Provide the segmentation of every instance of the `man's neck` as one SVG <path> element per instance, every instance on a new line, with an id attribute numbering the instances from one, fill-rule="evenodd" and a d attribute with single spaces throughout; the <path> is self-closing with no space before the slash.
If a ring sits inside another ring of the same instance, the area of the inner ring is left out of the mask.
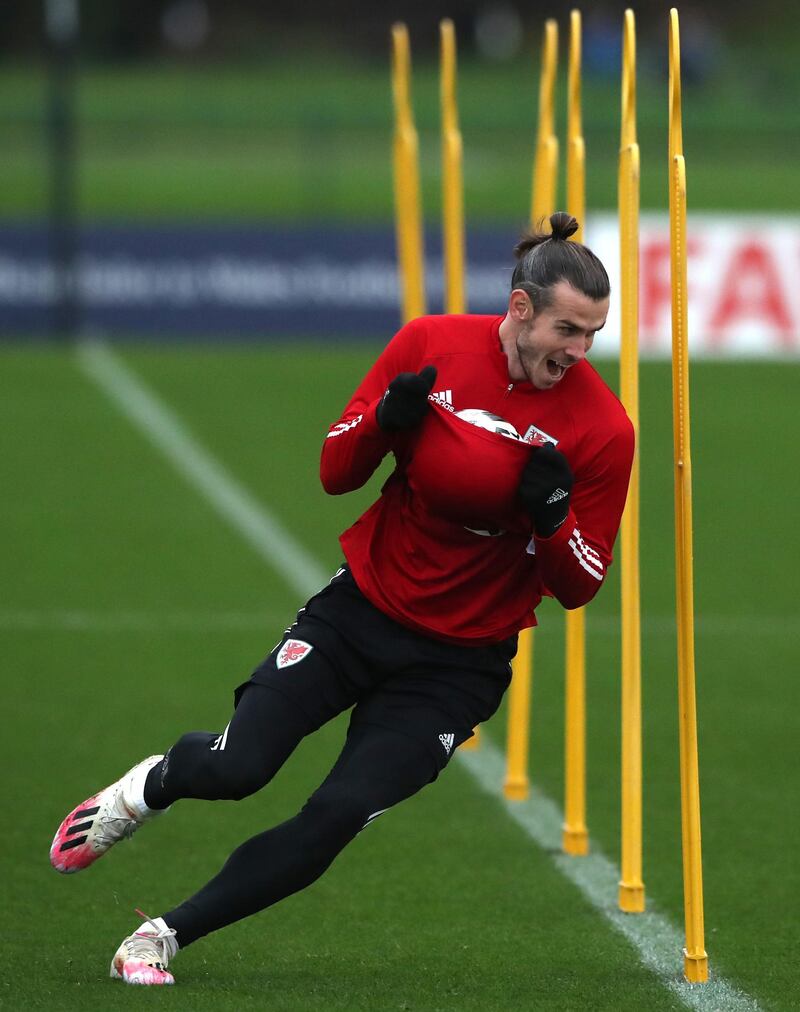
<path id="1" fill-rule="evenodd" d="M 516 344 L 517 338 L 520 331 L 519 325 L 507 314 L 500 325 L 498 333 L 501 349 L 507 358 L 509 379 L 513 382 L 520 382 L 527 379 L 520 362 Z"/>

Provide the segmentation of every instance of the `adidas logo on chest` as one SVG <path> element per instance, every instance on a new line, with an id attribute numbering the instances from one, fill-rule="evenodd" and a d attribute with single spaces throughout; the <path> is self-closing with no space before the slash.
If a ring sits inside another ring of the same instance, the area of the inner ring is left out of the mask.
<path id="1" fill-rule="evenodd" d="M 429 399 L 447 410 L 454 412 L 452 389 L 447 389 L 437 392 L 433 392 L 429 395 Z"/>

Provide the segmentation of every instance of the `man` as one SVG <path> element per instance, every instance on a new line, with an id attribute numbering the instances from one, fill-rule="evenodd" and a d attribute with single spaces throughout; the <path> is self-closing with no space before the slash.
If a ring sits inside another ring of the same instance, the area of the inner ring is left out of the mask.
<path id="1" fill-rule="evenodd" d="M 365 825 L 439 776 L 457 747 L 495 711 L 508 684 L 519 629 L 535 624 L 535 608 L 546 593 L 570 609 L 588 603 L 603 582 L 623 509 L 633 453 L 633 430 L 620 404 L 585 359 L 608 311 L 609 285 L 604 267 L 585 246 L 567 241 L 578 224 L 563 212 L 550 217 L 552 233 L 531 236 L 519 244 L 506 316 L 426 317 L 404 326 L 383 352 L 324 441 L 320 474 L 326 490 L 334 495 L 361 487 L 389 451 L 397 462 L 377 501 L 341 538 L 346 564 L 306 606 L 266 660 L 236 692 L 236 710 L 225 731 L 185 733 L 164 756 L 152 756 L 73 810 L 60 825 L 51 849 L 51 862 L 60 872 L 80 871 L 180 798 L 241 799 L 265 786 L 303 737 L 342 711 L 353 708 L 344 749 L 324 782 L 294 818 L 242 844 L 208 885 L 178 907 L 144 923 L 121 943 L 112 961 L 111 976 L 135 984 L 172 984 L 168 964 L 180 948 L 311 884 Z M 473 428 L 451 413 L 464 408 L 486 409 L 514 424 L 524 443 Z"/>

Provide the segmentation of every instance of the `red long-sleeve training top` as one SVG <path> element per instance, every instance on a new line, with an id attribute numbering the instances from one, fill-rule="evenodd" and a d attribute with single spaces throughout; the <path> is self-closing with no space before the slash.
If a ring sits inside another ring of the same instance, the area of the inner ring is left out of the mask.
<path id="1" fill-rule="evenodd" d="M 511 382 L 498 334 L 502 317 L 468 315 L 423 317 L 403 326 L 379 357 L 324 440 L 321 462 L 322 484 L 331 495 L 361 488 L 388 452 L 395 454 L 396 466 L 375 503 L 339 539 L 358 587 L 374 605 L 402 624 L 439 639 L 476 645 L 499 641 L 536 622 L 534 610 L 545 593 L 554 596 L 566 609 L 582 606 L 594 596 L 606 576 L 626 497 L 634 446 L 633 428 L 620 402 L 586 360 L 572 366 L 556 386 L 542 392 L 527 382 Z M 566 456 L 575 476 L 568 519 L 549 540 L 533 536 L 532 522 L 515 498 L 522 467 L 535 448 L 474 427 L 453 415 L 464 408 L 481 408 L 502 416 L 535 443 L 551 439 Z M 415 430 L 390 435 L 377 425 L 376 408 L 390 381 L 400 372 L 418 372 L 424 365 L 434 365 L 438 371 L 425 421 Z"/>

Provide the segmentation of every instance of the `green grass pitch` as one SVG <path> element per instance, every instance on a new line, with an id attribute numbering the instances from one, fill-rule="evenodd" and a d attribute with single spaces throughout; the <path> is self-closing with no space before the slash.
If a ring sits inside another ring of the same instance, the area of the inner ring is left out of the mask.
<path id="1" fill-rule="evenodd" d="M 440 782 L 369 827 L 310 890 L 198 944 L 176 959 L 177 988 L 145 993 L 107 980 L 108 963 L 120 939 L 136 924 L 134 905 L 156 914 L 205 882 L 239 841 L 292 814 L 325 774 L 343 738 L 340 720 L 305 742 L 268 789 L 240 804 L 185 802 L 84 874 L 60 878 L 46 858 L 53 831 L 68 808 L 189 728 L 221 729 L 228 719 L 233 688 L 273 645 L 300 602 L 80 372 L 70 351 L 7 345 L 0 353 L 0 485 L 3 489 L 0 607 L 5 713 L 2 741 L 4 838 L 2 1007 L 15 1008 L 160 1007 L 177 1009 L 664 1010 L 681 1007 L 552 864 L 455 763 Z M 697 656 L 707 944 L 711 966 L 771 1010 L 796 1009 L 800 990 L 796 953 L 798 804 L 795 755 L 800 633 L 796 602 L 796 473 L 791 467 L 798 374 L 797 365 L 701 363 L 692 374 Z M 122 349 L 125 361 L 181 416 L 196 436 L 332 571 L 339 560 L 336 535 L 376 493 L 377 480 L 361 493 L 331 500 L 320 489 L 316 466 L 322 436 L 377 349 L 286 347 L 264 349 Z M 645 742 L 645 879 L 649 903 L 682 925 L 676 701 L 669 368 L 664 363 L 642 367 L 642 542 Z M 617 862 L 619 841 L 619 708 L 618 572 L 589 611 L 588 817 L 592 842 Z M 533 697 L 532 777 L 551 797 L 561 800 L 562 618 L 555 607 L 542 609 Z M 505 734 L 502 712 L 487 731 L 500 744 Z M 602 364 L 614 386 L 617 368 Z"/>

